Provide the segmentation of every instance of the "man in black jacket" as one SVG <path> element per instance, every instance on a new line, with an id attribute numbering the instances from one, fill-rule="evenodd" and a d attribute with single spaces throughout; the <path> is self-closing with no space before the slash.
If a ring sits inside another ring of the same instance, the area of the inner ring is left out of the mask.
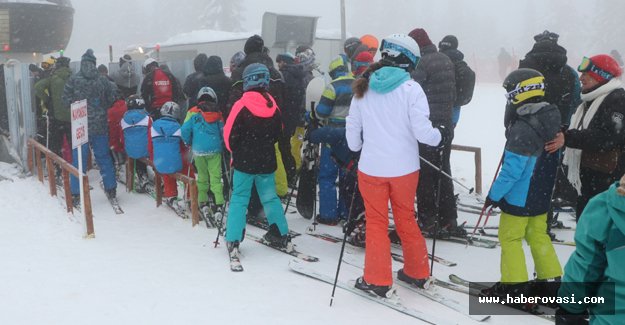
<path id="1" fill-rule="evenodd" d="M 232 84 L 232 80 L 224 74 L 222 58 L 218 56 L 210 56 L 203 67 L 203 77 L 201 83 L 203 87 L 211 87 L 215 92 L 218 98 L 218 104 L 220 111 L 224 116 L 224 118 L 227 118 L 227 113 L 229 109 L 227 107 L 230 91 Z"/>
<path id="2" fill-rule="evenodd" d="M 192 73 L 187 77 L 183 86 L 183 90 L 184 94 L 188 97 L 188 107 L 190 108 L 196 106 L 197 102 L 196 98 L 199 91 L 203 85 L 200 84 L 204 76 L 203 70 L 208 58 L 206 54 L 200 53 L 195 57 L 193 61 L 194 67 L 195 72 Z"/>
<path id="3" fill-rule="evenodd" d="M 279 54 L 276 59 L 278 66 L 283 78 L 284 82 L 283 104 L 281 110 L 284 127 L 284 131 L 282 136 L 279 141 L 279 146 L 289 183 L 293 183 L 296 172 L 296 167 L 295 160 L 291 151 L 291 138 L 294 134 L 297 127 L 303 119 L 304 113 L 304 100 L 306 88 L 305 83 L 305 79 L 306 75 L 301 65 L 296 65 L 293 57 L 288 54 Z"/>
<path id="4" fill-rule="evenodd" d="M 461 107 L 467 104 L 471 101 L 475 84 L 475 74 L 464 60 L 464 54 L 458 50 L 458 40 L 456 36 L 452 35 L 447 35 L 439 43 L 439 51 L 450 58 L 454 65 L 456 88 L 456 99 L 453 106 L 452 117 L 452 122 L 454 129 L 459 121 Z"/>
<path id="5" fill-rule="evenodd" d="M 418 28 L 410 32 L 409 36 L 413 38 L 420 47 L 421 59 L 412 74 L 413 79 L 421 85 L 427 97 L 430 110 L 430 119 L 433 125 L 440 125 L 449 130 L 450 136 L 446 139 L 446 143 L 440 148 L 435 148 L 424 145 L 418 146 L 421 157 L 451 175 L 450 161 L 451 143 L 453 138 L 452 117 L 452 109 L 456 97 L 455 76 L 454 65 L 449 57 L 439 52 L 424 29 Z M 455 235 L 466 235 L 465 230 L 457 226 L 457 211 L 452 180 L 444 176 L 427 164 L 421 164 L 420 178 L 417 193 L 418 216 L 424 233 L 433 233 L 435 229 L 435 221 L 439 222 L 439 230 Z M 437 197 L 440 177 L 440 197 Z"/>

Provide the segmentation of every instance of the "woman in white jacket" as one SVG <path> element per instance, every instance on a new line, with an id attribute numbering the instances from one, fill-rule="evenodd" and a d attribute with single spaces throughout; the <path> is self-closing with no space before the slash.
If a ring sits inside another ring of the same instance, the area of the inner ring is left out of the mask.
<path id="1" fill-rule="evenodd" d="M 364 276 L 357 280 L 355 287 L 387 298 L 393 294 L 390 243 L 388 236 L 388 203 L 390 199 L 397 231 L 401 240 L 405 258 L 404 268 L 398 272 L 398 279 L 422 288 L 426 285 L 429 275 L 427 248 L 423 237 L 414 217 L 414 194 L 417 188 L 420 168 L 418 143 L 437 147 L 447 134 L 443 127 L 434 128 L 429 119 L 429 108 L 426 96 L 421 86 L 410 78 L 409 72 L 415 68 L 419 60 L 420 51 L 416 42 L 406 35 L 395 34 L 383 39 L 381 49 L 382 60 L 372 65 L 354 84 L 354 95 L 346 121 L 346 135 L 349 147 L 353 151 L 361 151 L 358 175 L 359 189 L 364 200 L 366 212 L 366 250 Z"/>

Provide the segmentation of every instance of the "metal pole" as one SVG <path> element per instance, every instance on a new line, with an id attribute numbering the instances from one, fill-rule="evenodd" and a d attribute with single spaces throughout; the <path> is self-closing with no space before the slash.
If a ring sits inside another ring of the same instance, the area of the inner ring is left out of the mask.
<path id="1" fill-rule="evenodd" d="M 341 14 L 341 44 L 344 44 L 346 39 L 346 21 L 345 4 L 345 0 L 340 0 L 340 4 L 341 8 L 340 12 Z"/>

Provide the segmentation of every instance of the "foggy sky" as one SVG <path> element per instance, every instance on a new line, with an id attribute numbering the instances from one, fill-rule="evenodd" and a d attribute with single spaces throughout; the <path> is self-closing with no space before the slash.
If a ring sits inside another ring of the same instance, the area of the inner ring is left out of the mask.
<path id="1" fill-rule="evenodd" d="M 425 1 L 411 0 L 346 0 L 348 33 L 357 36 L 369 33 L 381 38 L 392 33 L 407 33 L 415 27 L 425 28 L 436 45 L 446 34 L 454 34 L 460 39 L 460 48 L 467 56 L 486 57 L 495 57 L 502 46 L 521 57 L 530 49 L 533 42 L 532 36 L 547 29 L 561 34 L 559 43 L 569 51 L 569 64 L 577 65 L 583 55 L 590 55 L 617 49 L 625 53 L 625 42 L 622 31 L 614 30 L 610 24 L 616 18 L 600 16 L 610 14 L 610 9 L 599 10 L 607 4 L 619 6 L 620 0 L 583 1 L 579 0 L 527 0 L 523 1 L 479 0 L 466 1 L 452 0 Z M 200 29 L 197 18 L 202 1 L 194 0 L 100 0 L 72 0 L 75 10 L 73 34 L 67 51 L 68 56 L 78 58 L 86 48 L 92 47 L 97 53 L 108 53 L 108 44 L 113 44 L 116 58 L 120 56 L 126 46 L 133 44 L 154 44 L 178 33 Z M 243 0 L 244 9 L 242 26 L 246 30 L 260 30 L 263 11 L 268 11 L 281 13 L 319 16 L 318 27 L 325 29 L 340 29 L 340 0 L 295 1 L 291 0 Z M 612 10 L 622 14 L 623 10 Z"/>

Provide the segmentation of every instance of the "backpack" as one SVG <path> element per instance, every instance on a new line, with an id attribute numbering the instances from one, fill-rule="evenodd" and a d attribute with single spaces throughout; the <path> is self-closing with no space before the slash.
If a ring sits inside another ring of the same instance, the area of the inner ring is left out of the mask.
<path id="1" fill-rule="evenodd" d="M 153 122 L 150 132 L 153 145 L 153 161 L 156 171 L 161 174 L 174 174 L 182 170 L 183 166 L 181 150 L 180 146 L 182 141 L 181 136 L 181 126 L 174 118 L 164 117 Z"/>
<path id="2" fill-rule="evenodd" d="M 121 122 L 121 127 L 123 131 L 125 151 L 130 158 L 137 159 L 149 157 L 148 144 L 149 139 L 148 136 L 148 126 L 150 122 L 150 118 L 145 110 L 130 110 L 125 113 Z"/>
<path id="3" fill-rule="evenodd" d="M 476 77 L 475 73 L 468 65 L 465 61 L 459 61 L 454 63 L 455 67 L 456 89 L 456 100 L 454 104 L 455 107 L 466 106 L 472 99 L 473 94 L 475 86 Z"/>

